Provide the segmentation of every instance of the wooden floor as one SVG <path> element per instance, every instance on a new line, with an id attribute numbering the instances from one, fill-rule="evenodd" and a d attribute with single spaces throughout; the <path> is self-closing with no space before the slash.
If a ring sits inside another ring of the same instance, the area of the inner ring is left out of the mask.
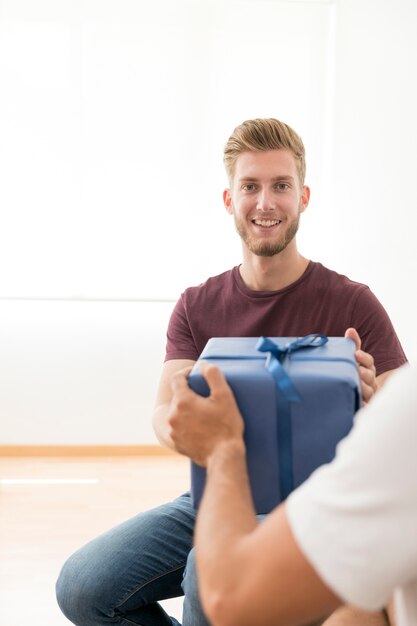
<path id="1" fill-rule="evenodd" d="M 54 584 L 62 563 L 74 550 L 94 536 L 140 511 L 145 510 L 170 499 L 189 488 L 189 467 L 186 458 L 173 456 L 156 457 L 52 458 L 0 458 L 0 626 L 61 626 L 71 624 L 61 614 L 55 602 Z M 164 606 L 169 613 L 180 619 L 182 600 L 165 601 Z"/>

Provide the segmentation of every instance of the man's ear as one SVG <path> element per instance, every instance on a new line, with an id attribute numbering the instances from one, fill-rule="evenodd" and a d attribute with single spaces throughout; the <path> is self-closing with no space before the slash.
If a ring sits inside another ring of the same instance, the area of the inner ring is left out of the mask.
<path id="1" fill-rule="evenodd" d="M 300 205 L 300 212 L 304 212 L 307 207 L 309 203 L 310 197 L 310 188 L 307 186 L 303 186 L 302 195 L 301 194 Z"/>
<path id="2" fill-rule="evenodd" d="M 230 189 L 225 189 L 223 193 L 223 199 L 224 205 L 228 213 L 231 215 L 233 214 L 232 198 L 231 196 Z"/>

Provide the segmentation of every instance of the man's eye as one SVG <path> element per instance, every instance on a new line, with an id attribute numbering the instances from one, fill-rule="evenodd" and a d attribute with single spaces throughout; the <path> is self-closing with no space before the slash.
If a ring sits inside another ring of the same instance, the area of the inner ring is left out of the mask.
<path id="1" fill-rule="evenodd" d="M 253 191 L 255 189 L 255 185 L 253 184 L 244 184 L 242 187 L 243 190 L 248 191 Z"/>
<path id="2" fill-rule="evenodd" d="M 278 183 L 276 186 L 276 188 L 280 191 L 284 191 L 288 189 L 289 189 L 289 185 L 286 183 Z"/>

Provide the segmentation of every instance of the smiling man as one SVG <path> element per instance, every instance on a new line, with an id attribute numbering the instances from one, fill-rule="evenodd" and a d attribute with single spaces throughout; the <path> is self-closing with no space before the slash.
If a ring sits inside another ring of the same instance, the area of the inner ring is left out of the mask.
<path id="1" fill-rule="evenodd" d="M 223 193 L 224 207 L 233 217 L 242 242 L 243 260 L 241 264 L 197 286 L 186 289 L 175 306 L 168 326 L 166 354 L 153 417 L 154 428 L 160 443 L 175 450 L 168 421 L 171 408 L 173 375 L 196 361 L 209 338 L 219 336 L 299 336 L 316 333 L 332 336 L 349 336 L 355 340 L 364 401 L 368 401 L 390 372 L 405 363 L 406 359 L 387 313 L 367 286 L 357 283 L 301 255 L 297 248 L 296 235 L 301 215 L 308 205 L 311 190 L 305 185 L 305 154 L 302 139 L 289 126 L 275 119 L 247 120 L 235 129 L 225 145 L 224 161 L 230 186 Z M 97 538 L 75 553 L 64 566 L 57 584 L 58 601 L 65 615 L 77 626 L 98 626 L 108 624 L 136 624 L 144 626 L 178 626 L 178 621 L 167 615 L 158 601 L 185 593 L 183 626 L 206 626 L 208 622 L 201 608 L 195 574 L 193 540 L 196 512 L 192 507 L 190 494 L 186 493 L 172 502 L 138 515 Z M 376 619 L 384 623 L 382 613 Z M 364 617 L 368 626 L 371 617 Z"/>
<path id="2" fill-rule="evenodd" d="M 244 261 L 240 268 L 240 274 L 246 286 L 254 290 L 263 290 L 274 291 L 292 283 L 303 274 L 310 261 L 298 254 L 295 238 L 299 225 L 301 213 L 306 209 L 309 201 L 310 191 L 308 187 L 300 184 L 300 177 L 294 157 L 289 150 L 280 149 L 260 152 L 250 151 L 242 153 L 236 161 L 230 189 L 225 190 L 223 196 L 225 207 L 234 218 L 236 229 L 242 240 Z M 271 262 L 271 258 L 280 259 L 281 266 L 285 259 L 288 270 L 277 273 Z"/>
<path id="3" fill-rule="evenodd" d="M 245 152 L 236 161 L 232 187 L 224 191 L 224 204 L 229 213 L 234 216 L 236 230 L 249 251 L 259 257 L 272 257 L 284 251 L 294 238 L 298 230 L 301 214 L 308 205 L 310 193 L 308 186 L 300 186 L 299 181 L 301 173 L 297 172 L 296 163 L 291 153 L 286 150 L 270 150 L 263 152 Z"/>

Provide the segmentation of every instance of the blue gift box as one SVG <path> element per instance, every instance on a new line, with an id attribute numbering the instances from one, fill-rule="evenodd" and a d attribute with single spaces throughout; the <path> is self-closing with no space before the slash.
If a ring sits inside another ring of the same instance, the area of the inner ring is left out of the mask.
<path id="1" fill-rule="evenodd" d="M 338 443 L 351 430 L 354 415 L 361 403 L 360 380 L 355 358 L 355 344 L 351 339 L 311 335 L 302 338 L 240 338 L 234 337 L 210 339 L 189 376 L 189 386 L 202 396 L 209 396 L 209 390 L 206 381 L 199 372 L 198 361 L 209 361 L 221 369 L 232 389 L 244 420 L 248 470 L 256 513 L 268 513 L 319 466 L 332 460 Z M 191 493 L 194 506 L 198 507 L 205 485 L 205 469 L 192 462 L 191 467 Z"/>

